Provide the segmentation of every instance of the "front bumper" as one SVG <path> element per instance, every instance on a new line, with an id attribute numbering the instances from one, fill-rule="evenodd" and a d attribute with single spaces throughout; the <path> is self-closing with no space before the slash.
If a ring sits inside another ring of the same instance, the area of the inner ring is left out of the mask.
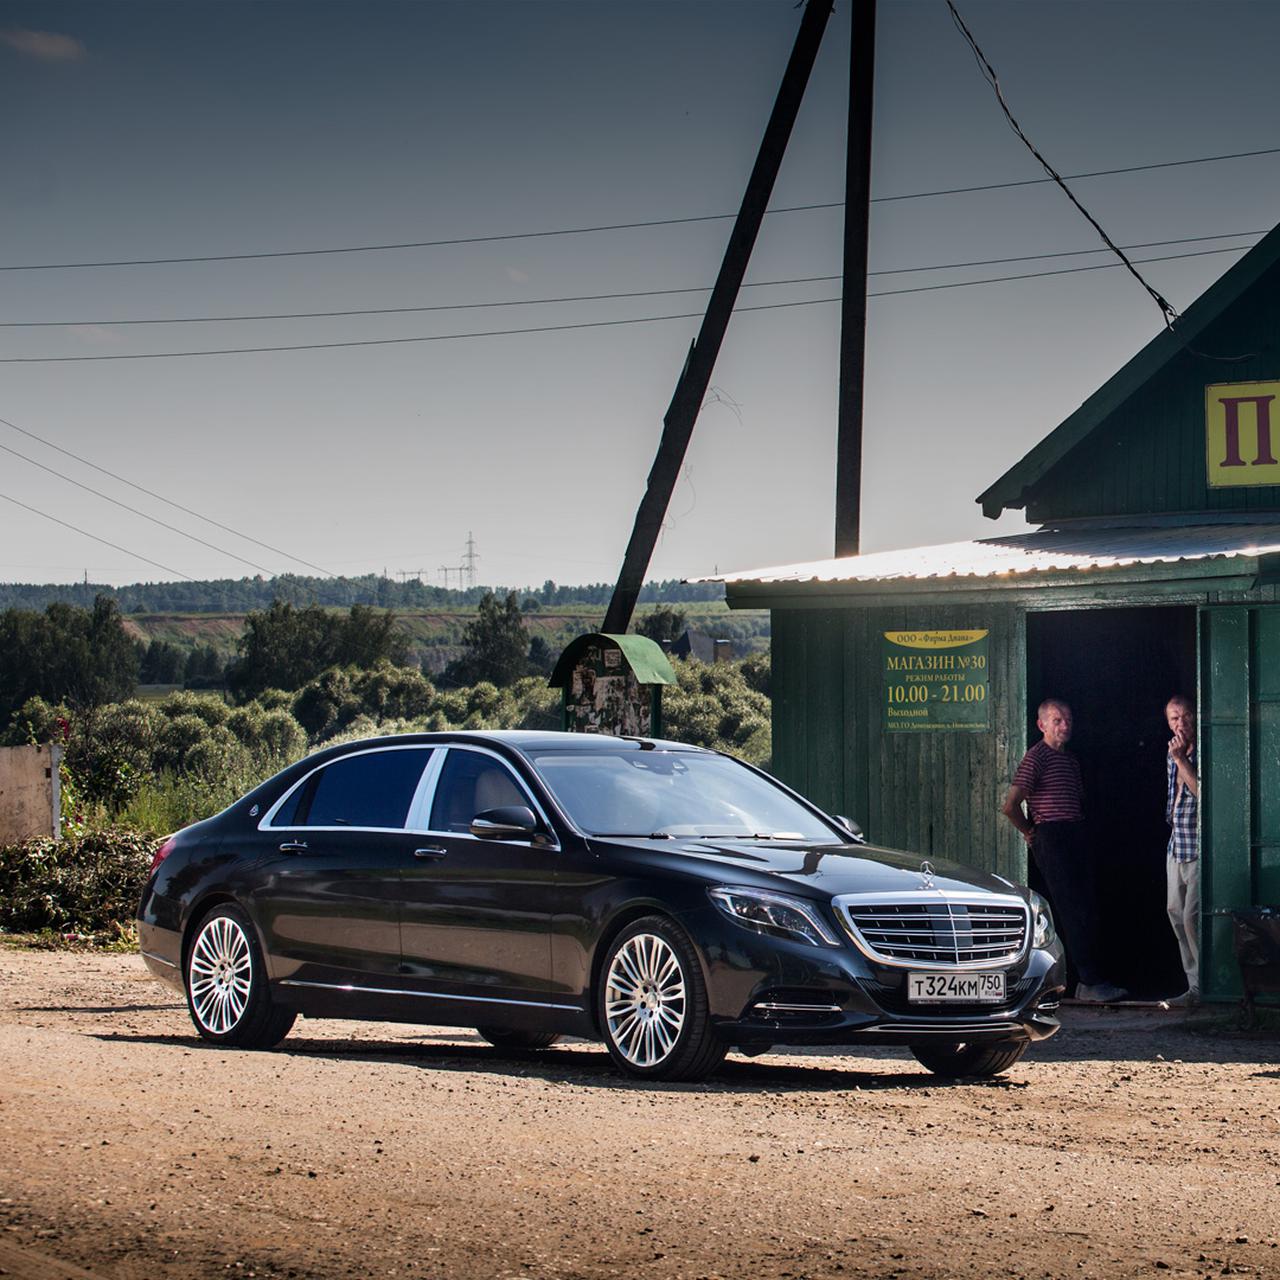
<path id="1" fill-rule="evenodd" d="M 998 1004 L 914 1004 L 907 999 L 907 969 L 873 964 L 850 943 L 822 948 L 756 933 L 706 916 L 699 921 L 713 1024 L 724 1042 L 749 1049 L 780 1045 L 908 1044 L 918 1042 L 1039 1041 L 1054 1035 L 1060 1027 L 1056 1013 L 1066 980 L 1061 948 L 1030 950 L 1017 965 L 992 965 L 1006 972 L 1006 999 Z"/>

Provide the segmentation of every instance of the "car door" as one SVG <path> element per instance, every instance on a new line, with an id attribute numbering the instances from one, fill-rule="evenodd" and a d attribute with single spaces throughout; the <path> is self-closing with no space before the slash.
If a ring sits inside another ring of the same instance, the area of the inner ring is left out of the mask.
<path id="1" fill-rule="evenodd" d="M 272 977 L 292 985 L 387 988 L 400 985 L 400 872 L 412 859 L 413 838 L 406 833 L 406 822 L 432 751 L 428 746 L 365 749 L 326 763 L 298 783 L 265 817 L 260 829 L 270 837 L 253 907 L 262 931 Z"/>
<path id="2" fill-rule="evenodd" d="M 417 838 L 415 854 L 402 876 L 401 929 L 404 971 L 421 993 L 494 1004 L 542 1004 L 548 1000 L 551 964 L 550 937 L 558 847 L 552 839 L 499 840 L 473 837 L 469 826 L 477 813 L 506 805 L 525 805 L 545 821 L 545 815 L 525 784 L 502 758 L 486 749 L 451 745 L 433 765 L 434 784 L 424 801 L 425 829 Z"/>

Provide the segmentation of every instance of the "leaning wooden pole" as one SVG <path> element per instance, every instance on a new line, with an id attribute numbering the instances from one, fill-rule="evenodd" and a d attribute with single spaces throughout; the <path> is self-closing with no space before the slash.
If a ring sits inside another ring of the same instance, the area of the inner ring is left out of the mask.
<path id="1" fill-rule="evenodd" d="M 624 633 L 630 623 L 711 376 L 830 13 L 830 0 L 808 0 L 794 45 L 698 336 L 691 348 L 665 418 L 662 437 L 603 626 L 605 633 Z"/>
<path id="2" fill-rule="evenodd" d="M 860 525 L 867 278 L 876 0 L 853 0 L 853 11 L 846 174 L 846 190 L 838 412 L 835 511 L 835 556 L 858 555 L 860 547 Z"/>

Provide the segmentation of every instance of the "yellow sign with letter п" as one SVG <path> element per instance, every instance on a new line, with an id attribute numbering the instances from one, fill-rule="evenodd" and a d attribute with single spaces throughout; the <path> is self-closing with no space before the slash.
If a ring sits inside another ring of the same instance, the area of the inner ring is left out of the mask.
<path id="1" fill-rule="evenodd" d="M 982 730 L 990 727 L 988 644 L 988 630 L 919 630 L 884 631 L 882 643 L 884 728 L 890 732 L 940 730 Z"/>
<path id="2" fill-rule="evenodd" d="M 1212 487 L 1280 486 L 1280 382 L 1242 382 L 1207 385 L 1206 390 L 1206 456 L 1208 485 Z"/>

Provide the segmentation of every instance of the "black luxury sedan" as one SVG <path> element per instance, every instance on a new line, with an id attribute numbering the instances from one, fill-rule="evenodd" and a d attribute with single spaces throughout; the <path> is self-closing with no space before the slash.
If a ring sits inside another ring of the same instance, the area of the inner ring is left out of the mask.
<path id="1" fill-rule="evenodd" d="M 775 1045 L 905 1044 L 928 1069 L 943 1075 L 994 1075 L 1016 1063 L 1031 1042 L 1054 1034 L 1065 968 L 1050 913 L 1037 894 L 994 875 L 868 845 L 848 820 L 828 816 L 763 773 L 717 752 L 666 741 L 546 732 L 459 732 L 382 738 L 333 746 L 289 767 L 220 814 L 174 835 L 159 849 L 139 910 L 140 950 L 150 970 L 185 993 L 196 1029 L 206 1041 L 264 1049 L 281 1042 L 298 1015 L 470 1026 L 499 1048 L 542 1049 L 565 1033 L 603 1040 L 619 1069 L 639 1077 L 692 1080 L 714 1071 L 730 1047 L 752 1055 Z"/>

